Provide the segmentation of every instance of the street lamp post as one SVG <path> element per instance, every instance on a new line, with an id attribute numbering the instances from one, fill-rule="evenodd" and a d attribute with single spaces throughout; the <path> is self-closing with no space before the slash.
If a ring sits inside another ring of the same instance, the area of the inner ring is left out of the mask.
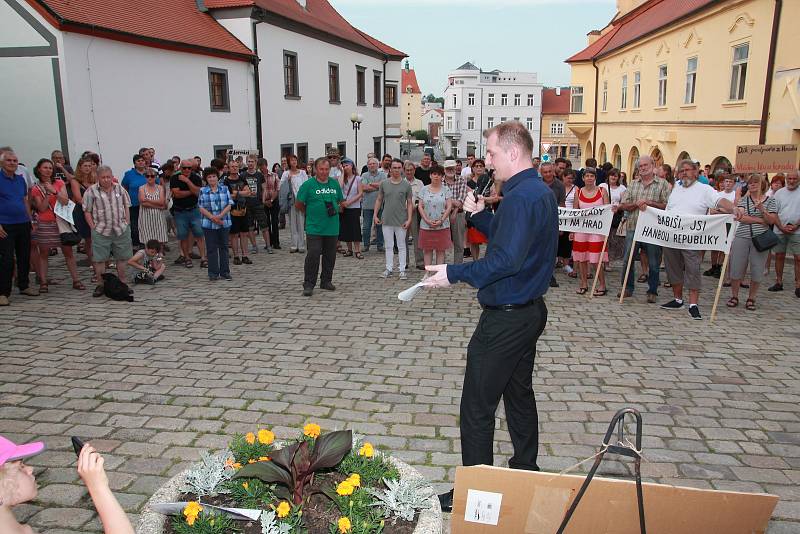
<path id="1" fill-rule="evenodd" d="M 350 118 L 354 132 L 355 140 L 355 147 L 354 158 L 353 158 L 356 168 L 358 164 L 357 160 L 358 154 L 358 131 L 360 130 L 361 124 L 363 121 L 363 115 L 359 113 L 354 112 Z"/>

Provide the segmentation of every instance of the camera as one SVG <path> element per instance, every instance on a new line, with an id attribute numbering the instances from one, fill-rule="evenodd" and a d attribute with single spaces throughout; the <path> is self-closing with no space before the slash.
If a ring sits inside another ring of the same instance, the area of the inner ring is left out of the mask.
<path id="1" fill-rule="evenodd" d="M 337 215 L 337 211 L 333 203 L 329 201 L 325 201 L 325 204 L 328 216 L 332 217 Z"/>

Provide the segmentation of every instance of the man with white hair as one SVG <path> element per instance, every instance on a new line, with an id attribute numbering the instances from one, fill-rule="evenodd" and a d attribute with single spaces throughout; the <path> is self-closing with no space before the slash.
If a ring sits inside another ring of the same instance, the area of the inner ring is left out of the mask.
<path id="1" fill-rule="evenodd" d="M 374 208 L 381 182 L 385 180 L 387 176 L 379 167 L 380 161 L 375 157 L 370 157 L 367 163 L 368 171 L 362 174 L 360 179 L 364 194 L 362 200 L 362 248 L 364 252 L 368 251 L 370 247 L 372 227 L 374 215 Z M 379 252 L 384 252 L 384 239 L 381 226 L 376 224 L 376 238 L 377 247 Z"/>
<path id="2" fill-rule="evenodd" d="M 698 163 L 685 158 L 677 165 L 681 184 L 676 184 L 669 196 L 665 210 L 683 215 L 704 215 L 713 209 L 726 213 L 732 213 L 734 209 L 733 203 L 723 197 L 709 185 L 701 183 L 698 179 Z M 664 247 L 664 257 L 667 275 L 673 291 L 674 299 L 662 305 L 662 309 L 674 310 L 684 308 L 683 291 L 685 286 L 689 291 L 689 315 L 695 320 L 702 319 L 698 304 L 699 295 L 702 279 L 700 268 L 702 251 Z"/>
<path id="3" fill-rule="evenodd" d="M 787 173 L 785 186 L 774 193 L 773 197 L 776 203 L 777 213 L 773 215 L 772 222 L 775 226 L 779 242 L 773 251 L 776 255 L 776 283 L 767 290 L 774 292 L 783 290 L 783 275 L 785 259 L 787 254 L 793 255 L 795 268 L 795 296 L 800 299 L 800 191 L 798 187 L 800 180 L 799 174 L 797 170 Z"/>
<path id="4" fill-rule="evenodd" d="M 11 149 L 0 153 L 0 205 L 0 306 L 8 306 L 12 285 L 14 260 L 16 256 L 17 268 L 17 283 L 21 294 L 29 296 L 38 296 L 40 291 L 29 286 L 30 255 L 31 243 L 31 209 L 28 188 L 23 176 L 18 170 L 18 157 Z"/>

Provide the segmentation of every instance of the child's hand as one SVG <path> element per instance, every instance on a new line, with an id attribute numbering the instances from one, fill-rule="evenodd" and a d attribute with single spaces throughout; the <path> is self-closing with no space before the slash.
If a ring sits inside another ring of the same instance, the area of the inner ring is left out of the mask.
<path id="1" fill-rule="evenodd" d="M 108 487 L 108 479 L 104 469 L 104 459 L 90 444 L 85 444 L 78 458 L 78 473 L 90 491 L 104 487 Z"/>

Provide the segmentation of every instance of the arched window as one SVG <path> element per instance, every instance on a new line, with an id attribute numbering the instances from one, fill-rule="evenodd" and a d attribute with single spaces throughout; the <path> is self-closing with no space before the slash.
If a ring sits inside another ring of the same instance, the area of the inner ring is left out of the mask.
<path id="1" fill-rule="evenodd" d="M 612 150 L 611 161 L 615 168 L 622 170 L 622 157 L 621 150 L 619 145 L 615 145 Z"/>
<path id="2" fill-rule="evenodd" d="M 597 156 L 598 165 L 601 165 L 607 161 L 607 152 L 605 143 L 601 143 L 599 147 L 598 158 Z"/>
<path id="3" fill-rule="evenodd" d="M 628 176 L 635 178 L 638 173 L 637 171 L 638 163 L 640 155 L 637 147 L 632 147 L 629 154 L 628 161 Z"/>
<path id="4" fill-rule="evenodd" d="M 593 147 L 591 141 L 587 141 L 586 150 L 585 152 L 586 158 L 594 157 Z"/>
<path id="5" fill-rule="evenodd" d="M 682 151 L 679 155 L 677 159 L 675 165 L 676 170 L 678 166 L 679 162 L 685 159 L 691 159 L 691 157 L 689 153 L 685 151 Z"/>
<path id="6" fill-rule="evenodd" d="M 654 166 L 657 167 L 664 163 L 664 160 L 663 155 L 659 148 L 658 149 L 657 147 L 652 150 L 651 155 L 652 160 L 653 158 Z"/>

